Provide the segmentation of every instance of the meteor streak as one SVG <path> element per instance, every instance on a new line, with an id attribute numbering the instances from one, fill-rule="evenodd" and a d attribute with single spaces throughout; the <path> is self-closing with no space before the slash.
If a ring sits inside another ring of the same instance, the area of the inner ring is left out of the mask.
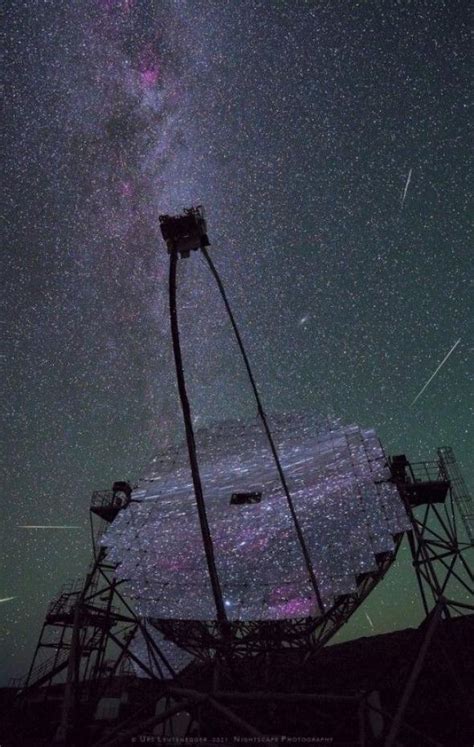
<path id="1" fill-rule="evenodd" d="M 461 338 L 459 338 L 438 366 L 434 372 L 417 395 L 412 402 L 410 406 L 413 406 L 437 374 L 442 367 L 446 362 L 452 353 L 461 341 Z"/>
<path id="2" fill-rule="evenodd" d="M 0 598 L 0 603 L 2 603 L 10 601 L 16 598 L 17 597 L 11 596 L 10 597 L 2 598 Z"/>
<path id="3" fill-rule="evenodd" d="M 408 174 L 408 175 L 403 193 L 401 199 L 401 209 L 403 209 L 404 204 L 408 189 L 411 179 L 412 171 L 411 167 Z"/>
<path id="4" fill-rule="evenodd" d="M 60 525 L 62 526 L 48 525 L 18 525 L 18 528 L 25 529 L 49 529 L 58 530 L 56 529 L 63 530 L 80 529 L 83 527 L 78 526 Z"/>
<path id="5" fill-rule="evenodd" d="M 374 630 L 375 630 L 373 623 L 371 619 L 367 613 L 365 613 L 365 615 L 373 631 Z"/>

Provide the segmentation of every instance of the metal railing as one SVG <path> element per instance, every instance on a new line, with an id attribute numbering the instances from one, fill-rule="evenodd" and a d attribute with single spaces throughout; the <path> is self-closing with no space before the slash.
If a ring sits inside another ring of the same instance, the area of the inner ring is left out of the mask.
<path id="1" fill-rule="evenodd" d="M 9 687 L 16 689 L 23 689 L 26 685 L 31 686 L 52 670 L 54 664 L 54 668 L 61 666 L 67 659 L 69 655 L 69 650 L 63 647 L 59 654 L 57 652 L 44 659 L 32 669 L 29 675 L 24 675 L 20 677 L 12 678 L 9 681 Z"/>
<path id="2" fill-rule="evenodd" d="M 410 481 L 415 483 L 444 481 L 448 480 L 447 474 L 438 461 L 424 461 L 420 462 L 410 462 L 408 468 L 408 473 L 407 477 L 412 479 Z"/>
<path id="3" fill-rule="evenodd" d="M 90 508 L 108 507 L 112 507 L 114 503 L 114 495 L 112 491 L 108 490 L 104 490 L 100 491 L 96 491 L 92 493 Z"/>
<path id="4" fill-rule="evenodd" d="M 437 451 L 440 465 L 446 472 L 449 478 L 454 499 L 457 505 L 460 516 L 470 543 L 474 546 L 474 509 L 473 502 L 451 447 L 440 447 Z"/>

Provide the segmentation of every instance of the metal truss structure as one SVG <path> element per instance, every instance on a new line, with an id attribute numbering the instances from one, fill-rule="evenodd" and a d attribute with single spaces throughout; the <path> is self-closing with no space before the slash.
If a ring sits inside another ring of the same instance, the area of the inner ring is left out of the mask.
<path id="1" fill-rule="evenodd" d="M 324 644 L 336 626 L 371 592 L 374 578 L 359 578 L 358 597 L 341 599 L 331 613 L 336 617 L 311 630 L 311 621 L 295 622 L 293 643 L 272 634 L 272 626 L 234 630 L 234 645 L 211 653 L 203 643 L 203 631 L 194 632 L 184 620 L 180 644 L 196 656 L 182 672 L 174 673 L 149 625 L 137 617 L 114 577 L 115 566 L 107 561 L 106 551 L 96 545 L 97 529 L 93 522 L 94 561 L 83 584 L 67 587 L 50 604 L 28 676 L 18 689 L 17 704 L 26 709 L 58 700 L 58 686 L 61 694 L 54 716 L 55 742 L 69 745 L 90 744 L 99 747 L 128 744 L 137 735 L 158 735 L 164 744 L 195 735 L 205 744 L 213 745 L 213 737 L 231 741 L 236 734 L 257 739 L 283 733 L 308 736 L 325 732 L 342 739 L 349 729 L 357 745 L 424 744 L 444 744 L 410 720 L 410 703 L 434 645 L 437 662 L 460 707 L 460 724 L 469 723 L 469 699 L 458 669 L 462 654 L 456 648 L 456 620 L 474 610 L 468 550 L 472 545 L 459 534 L 461 511 L 456 495 L 456 480 L 452 480 L 453 456 L 445 460 L 446 449 L 441 449 L 436 462 L 411 463 L 396 456 L 391 460 L 392 474 L 411 519 L 412 529 L 407 533 L 426 617 L 400 658 L 400 669 L 380 667 L 380 678 L 375 677 L 359 692 L 347 687 L 328 689 L 318 675 L 324 657 L 331 651 Z M 114 492 L 94 494 L 91 514 L 103 524 L 104 510 L 112 521 Z M 117 711 L 113 720 L 100 720 L 105 703 L 114 702 Z M 377 695 L 385 686 L 391 692 L 389 705 Z M 380 575 L 388 569 L 393 558 L 381 558 Z M 139 654 L 132 644 L 139 637 L 143 644 Z M 130 706 L 122 705 L 123 693 L 129 692 Z M 45 660 L 44 654 L 52 650 L 54 654 Z"/>
<path id="2" fill-rule="evenodd" d="M 444 600 L 444 615 L 474 612 L 474 578 L 468 556 L 474 546 L 472 516 L 469 496 L 451 448 L 438 448 L 438 458 L 435 462 L 409 463 L 403 455 L 391 460 L 393 475 L 411 522 L 412 528 L 408 535 L 412 557 L 424 610 L 427 616 L 440 599 Z"/>
<path id="3" fill-rule="evenodd" d="M 19 707 L 49 703 L 58 699 L 58 685 L 62 693 L 60 710 L 55 713 L 56 725 L 54 742 L 76 744 L 78 734 L 82 729 L 79 725 L 93 722 L 97 706 L 115 686 L 116 680 L 126 682 L 136 678 L 135 669 L 153 680 L 175 676 L 175 672 L 155 643 L 144 622 L 138 618 L 121 592 L 121 583 L 114 578 L 115 565 L 108 562 L 105 550 L 96 546 L 97 526 L 91 521 L 94 559 L 85 579 L 65 585 L 49 605 L 29 671 L 25 678 L 10 681 L 10 686 L 17 690 L 17 700 Z M 139 633 L 146 646 L 146 657 L 138 658 L 130 649 L 131 643 Z M 103 517 L 97 506 L 106 506 L 103 494 L 93 496 L 91 511 Z M 106 513 L 111 516 L 112 505 L 109 501 Z M 112 498 L 116 508 L 116 492 L 110 492 Z"/>

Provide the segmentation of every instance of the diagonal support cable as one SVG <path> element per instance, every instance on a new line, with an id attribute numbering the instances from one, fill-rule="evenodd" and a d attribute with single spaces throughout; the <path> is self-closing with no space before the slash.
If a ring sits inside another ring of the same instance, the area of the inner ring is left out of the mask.
<path id="1" fill-rule="evenodd" d="M 311 560 L 296 513 L 276 447 L 263 408 L 258 390 L 240 334 L 224 289 L 223 284 L 206 248 L 201 246 L 202 253 L 217 284 L 237 340 L 257 404 L 258 413 L 261 419 L 272 453 L 293 521 L 298 539 L 304 558 L 311 585 L 314 591 L 321 613 L 324 614 L 324 608 Z"/>
<path id="2" fill-rule="evenodd" d="M 176 296 L 177 251 L 170 251 L 169 290 L 169 305 L 174 357 L 179 395 L 185 427 L 186 437 L 193 484 L 206 558 L 216 610 L 218 623 L 227 624 L 227 618 L 215 561 L 214 550 L 208 522 L 199 470 L 190 406 L 187 394 L 180 343 Z"/>

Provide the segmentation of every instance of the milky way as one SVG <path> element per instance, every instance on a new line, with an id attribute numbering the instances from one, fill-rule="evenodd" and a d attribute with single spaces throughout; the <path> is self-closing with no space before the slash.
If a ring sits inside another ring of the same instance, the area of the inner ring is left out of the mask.
<path id="1" fill-rule="evenodd" d="M 26 668 L 48 601 L 69 577 L 83 575 L 91 553 L 87 528 L 90 492 L 124 478 L 138 480 L 151 455 L 181 428 L 174 384 L 167 312 L 167 257 L 158 229 L 159 214 L 202 202 L 206 207 L 212 255 L 226 285 L 268 412 L 309 408 L 377 429 L 387 452 L 429 457 L 437 445 L 452 444 L 470 479 L 470 434 L 467 429 L 472 304 L 469 292 L 471 261 L 467 216 L 469 35 L 468 3 L 463 0 L 428 3 L 354 3 L 256 0 L 86 0 L 18 0 L 4 8 L 3 91 L 4 196 L 2 201 L 1 406 L 4 432 L 1 455 L 4 510 L 1 598 L 16 597 L 2 608 L 2 671 L 16 675 Z M 193 415 L 202 423 L 256 413 L 218 295 L 201 257 L 180 261 L 178 284 L 184 353 Z M 406 622 L 415 594 L 408 566 L 401 566 L 365 608 L 377 632 Z M 413 409 L 408 407 L 443 352 L 461 337 L 463 341 Z M 24 532 L 18 525 L 83 526 L 76 532 Z M 362 612 L 354 633 L 371 632 Z M 402 212 L 399 204 L 410 169 L 412 176 Z"/>

